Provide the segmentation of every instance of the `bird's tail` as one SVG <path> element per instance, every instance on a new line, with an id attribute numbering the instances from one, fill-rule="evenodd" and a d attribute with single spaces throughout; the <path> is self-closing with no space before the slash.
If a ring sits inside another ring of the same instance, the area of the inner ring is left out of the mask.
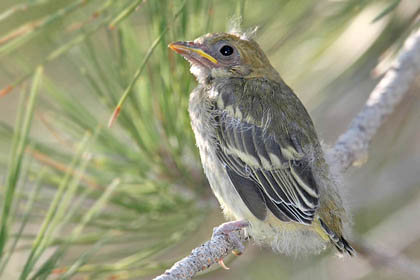
<path id="1" fill-rule="evenodd" d="M 340 253 L 341 254 L 346 253 L 351 256 L 355 256 L 355 251 L 352 247 L 343 236 L 339 235 L 330 229 L 324 222 L 321 218 L 318 218 L 321 227 L 328 236 L 329 240 L 333 243 L 336 248 Z"/>

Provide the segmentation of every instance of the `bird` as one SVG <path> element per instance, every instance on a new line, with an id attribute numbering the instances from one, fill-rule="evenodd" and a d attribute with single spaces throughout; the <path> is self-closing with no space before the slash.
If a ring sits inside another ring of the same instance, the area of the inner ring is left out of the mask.
<path id="1" fill-rule="evenodd" d="M 270 246 L 274 251 L 288 255 L 297 255 L 309 253 L 319 253 L 332 244 L 336 248 L 339 255 L 354 255 L 355 251 L 344 236 L 344 228 L 349 219 L 337 178 L 327 161 L 326 153 L 321 145 L 311 117 L 297 96 L 271 64 L 264 52 L 252 36 L 246 33 L 236 32 L 207 33 L 192 41 L 180 41 L 169 44 L 169 48 L 184 57 L 191 65 L 190 70 L 199 84 L 190 94 L 188 109 L 204 172 L 228 222 L 218 229 L 225 234 L 230 234 L 235 230 L 244 228 L 249 236 L 259 244 Z"/>

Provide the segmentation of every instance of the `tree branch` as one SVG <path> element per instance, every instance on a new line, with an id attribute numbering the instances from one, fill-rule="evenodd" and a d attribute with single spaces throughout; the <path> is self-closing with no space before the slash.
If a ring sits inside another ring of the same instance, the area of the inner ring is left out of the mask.
<path id="1" fill-rule="evenodd" d="M 420 74 L 420 29 L 408 36 L 402 49 L 390 68 L 372 92 L 369 97 L 364 107 L 358 115 L 352 121 L 348 130 L 340 136 L 333 150 L 332 156 L 335 163 L 343 170 L 352 165 L 356 165 L 365 162 L 367 158 L 367 153 L 369 144 L 379 128 L 402 100 L 406 94 L 409 87 Z M 213 236 L 213 238 L 194 250 L 189 256 L 174 264 L 174 266 L 158 277 L 154 280 L 168 280 L 191 279 L 199 272 L 206 269 L 228 255 L 230 251 L 236 249 L 233 240 L 223 234 Z M 362 252 L 363 255 L 368 255 L 372 252 L 371 256 L 372 258 L 390 261 L 393 259 L 388 256 L 383 256 L 376 250 L 369 250 L 363 245 Z M 235 233 L 242 242 L 246 239 L 243 231 L 238 231 Z M 398 266 L 398 261 L 393 263 Z"/>
<path id="2" fill-rule="evenodd" d="M 420 72 L 420 30 L 417 30 L 408 37 L 401 51 L 389 69 L 370 95 L 362 111 L 353 119 L 348 130 L 340 136 L 334 148 L 333 153 L 334 160 L 343 170 L 352 165 L 358 165 L 364 163 L 367 159 L 367 153 L 369 144 L 379 128 L 393 111 L 406 94 L 410 86 L 418 76 Z"/>
<path id="3" fill-rule="evenodd" d="M 195 274 L 208 268 L 213 264 L 217 263 L 228 255 L 232 251 L 239 248 L 235 248 L 235 243 L 228 235 L 222 234 L 215 235 L 208 241 L 199 247 L 195 248 L 190 255 L 174 264 L 171 269 L 168 270 L 160 276 L 155 278 L 154 280 L 169 280 L 192 279 Z M 246 238 L 245 234 L 243 230 L 238 230 L 240 231 L 232 232 L 231 237 L 235 235 L 240 242 L 245 242 Z"/>

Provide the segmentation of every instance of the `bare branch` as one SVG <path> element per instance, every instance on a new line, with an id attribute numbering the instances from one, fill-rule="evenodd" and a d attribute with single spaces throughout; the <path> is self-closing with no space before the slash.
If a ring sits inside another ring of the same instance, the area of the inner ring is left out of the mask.
<path id="1" fill-rule="evenodd" d="M 244 242 L 246 239 L 243 229 L 235 232 L 232 232 L 230 236 L 223 234 L 214 235 L 211 239 L 199 247 L 195 248 L 190 255 L 174 264 L 170 269 L 160 276 L 155 278 L 154 280 L 169 280 L 192 279 L 195 275 L 195 274 L 208 268 L 213 264 L 217 263 L 225 257 L 232 251 L 239 248 L 235 247 L 233 239 L 237 238 L 240 242 Z"/>
<path id="2" fill-rule="evenodd" d="M 362 111 L 355 117 L 347 131 L 339 137 L 332 154 L 336 163 L 343 170 L 352 165 L 356 165 L 361 162 L 367 160 L 367 152 L 369 144 L 379 128 L 402 100 L 410 86 L 420 74 L 420 29 L 409 36 L 395 61 L 370 95 Z M 235 249 L 235 242 L 228 236 L 221 234 L 213 236 L 211 240 L 206 242 L 201 246 L 193 250 L 189 256 L 176 263 L 162 275 L 154 279 L 156 280 L 169 280 L 190 279 L 200 272 L 217 263 Z M 407 262 L 390 255 L 384 254 L 376 250 L 364 246 L 360 248 L 363 255 L 367 255 L 371 260 L 378 260 L 381 264 L 391 262 L 402 270 L 407 267 L 407 274 L 410 275 L 419 271 L 419 267 L 413 264 L 407 265 Z M 245 239 L 245 235 L 243 231 L 235 232 L 242 243 Z"/>
<path id="3" fill-rule="evenodd" d="M 391 253 L 387 250 L 384 250 L 377 247 L 374 247 L 362 241 L 358 241 L 357 243 L 352 243 L 358 253 L 371 263 L 371 266 L 376 267 L 380 266 L 385 267 L 393 271 L 403 274 L 411 279 L 418 279 L 420 272 L 420 266 L 416 263 L 413 262 L 405 256 L 397 253 Z"/>
<path id="4" fill-rule="evenodd" d="M 343 170 L 352 165 L 357 165 L 366 161 L 368 148 L 370 142 L 379 128 L 402 100 L 411 85 L 419 75 L 420 71 L 420 30 L 416 30 L 406 41 L 398 56 L 389 69 L 370 95 L 363 109 L 353 120 L 348 130 L 340 136 L 334 148 L 333 154 L 334 160 Z"/>
<path id="5" fill-rule="evenodd" d="M 380 267 L 408 279 L 418 279 L 420 274 L 420 265 L 402 254 L 402 252 L 408 248 L 419 239 L 420 231 L 420 224 L 415 222 L 420 212 L 420 196 L 418 196 L 393 213 L 373 228 L 363 235 L 363 239 L 358 237 L 352 239 L 352 245 L 363 258 L 354 258 L 344 262 L 333 258 L 329 259 L 329 267 L 333 268 L 332 279 L 363 279 L 371 273 L 373 269 Z M 302 275 L 309 272 L 302 271 L 293 279 L 302 279 Z M 306 269 L 311 272 L 312 267 Z M 367 261 L 371 265 L 366 265 Z M 346 273 L 346 278 L 342 276 Z"/>

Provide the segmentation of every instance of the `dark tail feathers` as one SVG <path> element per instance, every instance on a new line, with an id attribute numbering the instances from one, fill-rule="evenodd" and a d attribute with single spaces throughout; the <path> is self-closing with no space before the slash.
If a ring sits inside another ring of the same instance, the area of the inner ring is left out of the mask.
<path id="1" fill-rule="evenodd" d="M 346 253 L 350 255 L 350 256 L 354 256 L 355 255 L 355 251 L 352 247 L 342 236 L 338 236 L 335 232 L 331 231 L 327 226 L 322 220 L 323 219 L 319 219 L 321 225 L 326 234 L 329 236 L 330 240 L 341 254 Z"/>

